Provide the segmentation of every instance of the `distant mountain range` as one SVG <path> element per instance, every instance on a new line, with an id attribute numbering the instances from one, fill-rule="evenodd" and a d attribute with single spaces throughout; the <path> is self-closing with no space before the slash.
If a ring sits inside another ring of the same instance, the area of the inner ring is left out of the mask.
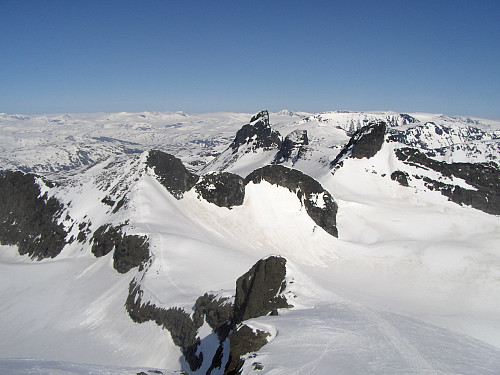
<path id="1" fill-rule="evenodd" d="M 500 145 L 500 121 L 427 114 L 334 111 L 316 114 L 284 110 L 274 114 L 264 110 L 256 114 L 230 113 L 108 113 L 29 116 L 0 114 L 0 263 L 2 308 L 0 369 L 14 373 L 69 371 L 64 373 L 93 373 L 286 374 L 500 374 Z"/>

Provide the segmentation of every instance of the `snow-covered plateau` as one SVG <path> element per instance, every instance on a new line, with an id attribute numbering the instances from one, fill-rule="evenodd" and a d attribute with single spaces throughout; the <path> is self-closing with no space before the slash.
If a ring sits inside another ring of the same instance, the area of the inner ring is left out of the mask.
<path id="1" fill-rule="evenodd" d="M 256 114 L 159 112 L 38 115 L 34 116 L 0 114 L 0 336 L 0 374 L 371 374 L 500 374 L 500 121 L 417 113 L 331 111 L 320 113 L 262 111 Z"/>

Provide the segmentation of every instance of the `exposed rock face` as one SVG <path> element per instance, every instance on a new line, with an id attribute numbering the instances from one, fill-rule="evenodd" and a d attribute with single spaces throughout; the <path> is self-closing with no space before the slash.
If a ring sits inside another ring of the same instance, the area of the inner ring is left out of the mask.
<path id="1" fill-rule="evenodd" d="M 368 125 L 367 127 L 363 127 L 358 133 L 358 138 L 356 142 L 353 147 L 351 156 L 358 159 L 365 158 L 370 158 L 374 156 L 381 148 L 383 144 L 386 130 L 386 126 L 385 122 L 380 122 Z"/>
<path id="2" fill-rule="evenodd" d="M 103 225 L 96 230 L 93 236 L 92 253 L 97 257 L 104 256 L 114 249 L 113 260 L 113 267 L 120 273 L 125 273 L 133 268 L 141 265 L 149 259 L 149 244 L 146 236 L 128 235 L 123 234 L 120 228 L 109 225 Z"/>
<path id="3" fill-rule="evenodd" d="M 181 160 L 167 153 L 156 150 L 149 151 L 147 162 L 148 166 L 153 169 L 159 180 L 176 199 L 181 199 L 186 191 L 188 191 L 195 185 L 198 180 L 198 176 L 195 174 L 188 171 L 183 164 Z"/>
<path id="4" fill-rule="evenodd" d="M 126 301 L 125 306 L 129 315 L 134 322 L 141 323 L 148 321 L 154 321 L 158 325 L 163 327 L 170 332 L 173 342 L 180 347 L 186 360 L 193 372 L 200 367 L 203 361 L 203 354 L 196 355 L 196 353 L 200 340 L 197 336 L 198 327 L 184 310 L 177 308 L 162 309 L 147 302 L 143 304 L 141 298 L 143 293 L 139 286 L 133 280 L 129 286 L 129 295 Z"/>
<path id="5" fill-rule="evenodd" d="M 238 206 L 243 204 L 245 193 L 245 186 L 243 178 L 235 174 L 226 172 L 205 174 L 195 186 L 196 192 L 209 202 L 215 204 L 220 207 L 225 207 L 230 208 L 234 206 Z"/>
<path id="6" fill-rule="evenodd" d="M 240 357 L 245 354 L 258 350 L 267 343 L 268 333 L 252 329 L 241 322 L 246 319 L 262 316 L 269 314 L 275 315 L 278 308 L 287 308 L 291 307 L 282 293 L 286 285 L 286 258 L 271 256 L 258 262 L 246 273 L 236 281 L 236 295 L 234 305 L 226 298 L 207 293 L 196 300 L 192 317 L 181 308 L 171 308 L 165 309 L 146 302 L 142 302 L 143 293 L 138 283 L 134 279 L 129 286 L 129 294 L 125 304 L 126 310 L 133 321 L 138 323 L 153 321 L 169 331 L 175 344 L 180 347 L 186 360 L 193 372 L 199 369 L 205 360 L 211 364 L 206 374 L 216 369 L 219 374 L 222 368 L 225 374 L 237 374 L 244 362 Z M 203 352 L 198 352 L 200 341 L 198 330 L 203 324 L 205 320 L 218 336 L 220 345 L 213 358 L 203 358 Z M 222 363 L 224 351 L 226 346 L 229 339 L 229 358 L 227 363 Z"/>
<path id="7" fill-rule="evenodd" d="M 251 144 L 252 150 L 254 151 L 259 148 L 262 148 L 266 150 L 277 148 L 279 148 L 281 144 L 281 138 L 279 132 L 272 130 L 269 124 L 269 115 L 267 110 L 260 112 L 251 119 L 250 123 L 243 126 L 236 134 L 235 138 L 229 147 L 233 149 L 233 153 L 237 152 L 240 146 L 247 144 Z"/>
<path id="8" fill-rule="evenodd" d="M 369 124 L 356 131 L 347 144 L 330 164 L 331 169 L 344 158 L 350 156 L 357 159 L 373 157 L 381 148 L 385 139 L 386 127 L 386 123 L 382 121 Z"/>
<path id="9" fill-rule="evenodd" d="M 323 188 L 320 183 L 311 177 L 297 170 L 284 167 L 280 165 L 270 165 L 258 169 L 248 175 L 245 179 L 245 183 L 253 182 L 254 183 L 259 183 L 264 180 L 272 184 L 288 188 L 291 192 L 296 193 L 306 209 L 309 216 L 313 219 L 316 224 L 322 228 L 328 233 L 336 237 L 338 236 L 338 231 L 336 225 L 336 221 L 337 205 L 330 193 Z"/>
<path id="10" fill-rule="evenodd" d="M 246 325 L 241 325 L 230 334 L 228 338 L 230 341 L 230 353 L 228 362 L 225 368 L 224 374 L 231 375 L 239 373 L 244 362 L 241 358 L 242 355 L 257 351 L 263 347 L 267 342 L 268 333 L 260 330 L 253 330 Z"/>
<path id="11" fill-rule="evenodd" d="M 408 181 L 408 173 L 401 171 L 397 170 L 399 171 L 394 171 L 391 175 L 391 179 L 398 182 L 401 185 L 407 187 L 409 186 Z"/>
<path id="12" fill-rule="evenodd" d="M 417 123 L 418 121 L 413 117 L 407 114 L 399 114 L 399 117 L 403 119 L 402 124 L 408 124 Z"/>
<path id="13" fill-rule="evenodd" d="M 0 243 L 7 245 L 17 245 L 20 255 L 27 254 L 33 258 L 40 260 L 44 258 L 52 258 L 58 255 L 66 244 L 66 233 L 63 226 L 56 222 L 64 206 L 56 198 L 52 197 L 48 198 L 47 194 L 42 195 L 35 175 L 8 171 L 0 175 Z"/>
<path id="14" fill-rule="evenodd" d="M 201 326 L 204 319 L 218 336 L 219 340 L 223 340 L 228 334 L 230 329 L 230 323 L 233 319 L 233 305 L 228 298 L 219 298 L 215 295 L 206 293 L 206 294 L 198 298 L 195 304 L 195 311 L 193 315 L 193 320 L 197 326 Z"/>
<path id="15" fill-rule="evenodd" d="M 285 278 L 286 274 L 286 259 L 274 256 L 268 258 L 259 260 L 250 270 L 239 278 L 236 283 L 236 293 L 234 307 L 234 323 L 237 324 L 244 320 L 266 315 L 279 308 L 289 308 L 286 298 L 281 294 L 286 286 Z"/>
<path id="16" fill-rule="evenodd" d="M 254 331 L 246 325 L 237 325 L 243 321 L 276 312 L 278 308 L 287 308 L 291 307 L 282 293 L 286 285 L 286 260 L 281 257 L 273 256 L 258 261 L 250 270 L 239 278 L 236 283 L 236 292 L 233 317 L 233 332 L 229 335 L 230 349 L 229 359 L 225 369 L 225 374 L 237 374 L 244 362 L 241 358 L 242 355 L 258 350 L 266 344 L 269 334 L 258 330 Z"/>
<path id="17" fill-rule="evenodd" d="M 275 157 L 274 163 L 278 164 L 283 162 L 292 161 L 292 165 L 302 156 L 305 151 L 305 146 L 307 146 L 309 142 L 307 134 L 307 130 L 297 130 L 287 135 L 282 143 L 278 152 Z"/>
<path id="18" fill-rule="evenodd" d="M 438 172 L 447 177 L 454 177 L 462 179 L 477 190 L 463 188 L 457 185 L 448 184 L 425 177 L 424 181 L 427 187 L 433 190 L 437 190 L 454 202 L 460 204 L 466 204 L 490 214 L 500 215 L 500 169 L 493 163 L 447 163 L 434 160 L 429 158 L 419 151 L 412 148 L 404 148 L 396 150 L 396 156 L 405 163 L 425 169 L 431 169 Z"/>

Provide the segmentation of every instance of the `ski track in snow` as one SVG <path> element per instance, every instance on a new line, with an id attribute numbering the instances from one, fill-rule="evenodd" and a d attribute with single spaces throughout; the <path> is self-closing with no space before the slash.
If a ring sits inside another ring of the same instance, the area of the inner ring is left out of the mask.
<path id="1" fill-rule="evenodd" d="M 152 262 L 142 274 L 133 269 L 127 276 L 114 274 L 110 255 L 94 260 L 85 246 L 63 251 L 64 261 L 48 259 L 40 263 L 2 255 L 0 267 L 16 281 L 3 280 L 1 313 L 10 318 L 0 325 L 4 351 L 16 346 L 14 355 L 37 358 L 40 352 L 49 359 L 117 364 L 151 363 L 176 369 L 180 351 L 154 323 L 138 325 L 129 320 L 123 309 L 127 286 L 124 277 L 142 277 L 143 302 L 152 301 L 162 307 L 191 308 L 196 298 L 211 289 L 233 294 L 236 279 L 263 255 L 282 254 L 308 272 L 291 272 L 295 280 L 289 290 L 297 295 L 294 308 L 275 317 L 259 317 L 254 324 L 273 332 L 272 340 L 257 353 L 265 367 L 262 373 L 283 374 L 375 374 L 379 375 L 454 374 L 500 374 L 500 333 L 493 332 L 500 327 L 500 298 L 498 294 L 499 218 L 453 204 L 437 192 L 426 192 L 421 181 L 406 189 L 389 177 L 396 169 L 438 178 L 438 174 L 405 165 L 393 155 L 397 143 L 386 143 L 373 159 L 347 159 L 334 176 L 328 166 L 349 138 L 349 134 L 371 120 L 393 121 L 389 129 L 394 135 L 409 130 L 405 143 L 435 149 L 446 149 L 446 155 L 436 155 L 436 160 L 485 162 L 500 160 L 500 122 L 411 113 L 418 123 L 406 124 L 395 112 L 329 112 L 318 114 L 270 114 L 271 126 L 285 137 L 293 131 L 307 130 L 309 142 L 301 159 L 294 160 L 294 168 L 318 179 L 340 205 L 337 220 L 340 236 L 337 240 L 317 229 L 285 188 L 247 184 L 245 205 L 228 210 L 200 200 L 190 191 L 179 202 L 148 172 L 138 173 L 146 154 L 131 168 L 118 165 L 132 155 L 154 148 L 173 153 L 194 171 L 228 169 L 242 176 L 273 160 L 276 150 L 252 152 L 237 157 L 227 148 L 237 131 L 252 115 L 231 113 L 193 115 L 145 112 L 141 114 L 111 114 L 51 115 L 26 118 L 0 114 L 0 168 L 29 170 L 69 182 L 59 196 L 74 203 L 73 219 L 100 225 L 110 220 L 131 219 L 127 229 L 149 237 Z M 133 374 L 144 370 L 63 362 L 0 359 L 0 374 Z M 119 194 L 126 194 L 130 183 L 130 207 L 113 216 L 99 202 L 107 193 L 120 184 Z M 77 276 L 66 283 L 53 276 L 70 274 L 73 265 L 71 256 L 82 257 Z M 484 130 L 484 138 L 467 143 L 467 126 L 476 126 Z M 435 126 L 452 128 L 457 136 L 440 138 Z M 88 342 L 94 345 L 103 337 L 98 350 L 84 352 Z M 32 278 L 41 284 L 34 285 L 24 276 L 31 264 Z M 254 373 L 249 358 L 244 374 Z M 81 187 L 77 194 L 72 191 L 73 184 Z M 75 340 L 74 327 L 81 327 Z M 82 293 L 81 304 L 74 292 Z M 80 338 L 85 344 L 72 345 Z M 61 307 L 73 306 L 74 312 Z"/>
<path id="2" fill-rule="evenodd" d="M 385 335 L 390 341 L 394 347 L 408 363 L 412 369 L 421 374 L 445 374 L 440 371 L 436 370 L 434 365 L 424 358 L 418 349 L 414 345 L 387 321 L 374 311 L 360 305 L 357 305 L 353 308 L 369 321 L 374 322 L 377 326 L 381 333 Z"/>

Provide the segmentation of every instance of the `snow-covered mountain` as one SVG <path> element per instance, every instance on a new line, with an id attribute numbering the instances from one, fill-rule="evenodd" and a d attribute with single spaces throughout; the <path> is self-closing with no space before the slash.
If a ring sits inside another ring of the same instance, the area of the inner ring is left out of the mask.
<path id="1" fill-rule="evenodd" d="M 441 115 L 335 111 L 318 114 L 262 111 L 257 114 L 225 113 L 200 114 L 160 113 L 77 114 L 32 116 L 0 114 L 0 250 L 1 294 L 3 298 L 0 350 L 0 370 L 11 373 L 171 373 L 208 374 L 263 373 L 282 374 L 500 374 L 500 121 L 449 117 Z"/>

